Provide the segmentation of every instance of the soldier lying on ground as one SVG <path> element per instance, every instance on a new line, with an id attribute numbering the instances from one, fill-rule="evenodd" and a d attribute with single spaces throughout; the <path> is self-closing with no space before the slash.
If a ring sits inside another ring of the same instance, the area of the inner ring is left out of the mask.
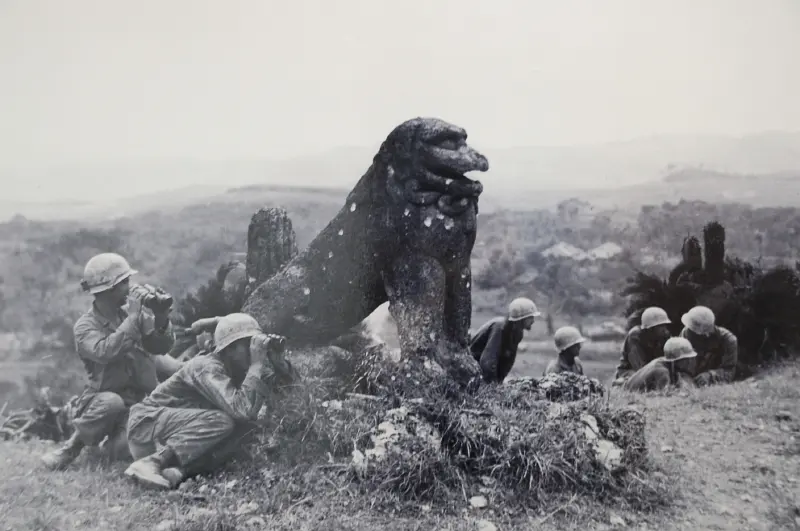
<path id="1" fill-rule="evenodd" d="M 697 357 L 692 362 L 691 371 L 697 385 L 702 386 L 731 382 L 734 378 L 738 355 L 738 342 L 736 336 L 724 327 L 716 326 L 714 313 L 708 308 L 703 306 L 696 306 L 683 315 L 682 320 L 684 327 L 679 336 L 688 339 L 697 353 Z"/>
<path id="2" fill-rule="evenodd" d="M 697 355 L 689 341 L 684 338 L 675 337 L 667 340 L 663 348 L 664 356 L 652 360 L 626 380 L 623 388 L 630 391 L 639 392 L 662 390 L 670 386 L 679 387 L 694 387 L 694 381 L 690 372 L 691 368 L 691 362 Z"/>
<path id="3" fill-rule="evenodd" d="M 128 425 L 128 436 L 131 452 L 136 460 L 124 473 L 145 486 L 165 489 L 174 488 L 185 479 L 197 474 L 210 472 L 222 466 L 240 447 L 244 438 L 254 430 L 252 424 L 273 387 L 295 381 L 299 377 L 283 356 L 283 337 L 264 335 L 255 320 L 247 314 L 235 313 L 221 318 L 214 332 L 214 353 L 193 358 L 141 402 L 132 408 Z"/>
<path id="4" fill-rule="evenodd" d="M 497 317 L 484 324 L 472 337 L 470 343 L 470 350 L 473 356 L 480 364 L 483 380 L 487 382 L 502 383 L 514 365 L 516 358 L 518 345 L 523 338 L 525 330 L 530 330 L 536 317 L 541 315 L 534 303 L 528 298 L 516 298 L 509 305 L 507 317 Z"/>
<path id="5" fill-rule="evenodd" d="M 164 355 L 174 344 L 174 335 L 168 318 L 170 309 L 168 305 L 154 305 L 154 311 L 143 306 L 144 300 L 155 295 L 143 287 L 130 288 L 128 279 L 136 273 L 122 256 L 112 253 L 102 253 L 90 259 L 85 267 L 82 288 L 95 296 L 91 308 L 79 318 L 73 327 L 76 349 L 87 370 L 89 382 L 75 405 L 74 434 L 63 446 L 42 456 L 43 465 L 51 469 L 64 469 L 80 454 L 84 446 L 95 446 L 107 437 L 112 459 L 129 457 L 125 431 L 128 409 L 156 387 L 160 374 L 162 378 L 177 370 L 178 362 Z M 127 300 L 127 311 L 122 309 Z"/>
<path id="6" fill-rule="evenodd" d="M 582 375 L 584 374 L 582 365 L 578 357 L 580 353 L 582 343 L 586 341 L 578 329 L 568 326 L 557 329 L 554 335 L 554 341 L 556 349 L 558 353 L 558 357 L 550 362 L 544 371 L 544 375 L 552 373 L 571 372 Z"/>
<path id="7" fill-rule="evenodd" d="M 663 352 L 663 346 L 670 336 L 670 332 L 668 327 L 671 322 L 664 310 L 658 307 L 649 307 L 642 313 L 640 325 L 632 328 L 628 333 L 622 347 L 622 356 L 615 375 L 614 386 L 621 385 L 636 372 L 640 370 L 652 360 L 660 357 Z"/>

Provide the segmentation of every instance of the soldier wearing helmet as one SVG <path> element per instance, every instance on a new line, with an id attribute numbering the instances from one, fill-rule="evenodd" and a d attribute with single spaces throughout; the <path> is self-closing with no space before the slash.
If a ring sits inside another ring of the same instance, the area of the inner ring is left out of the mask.
<path id="1" fill-rule="evenodd" d="M 663 348 L 664 355 L 649 362 L 641 369 L 624 382 L 623 388 L 630 391 L 642 392 L 661 390 L 671 387 L 694 387 L 694 381 L 691 376 L 691 364 L 697 355 L 688 339 L 674 336 L 666 341 Z"/>
<path id="2" fill-rule="evenodd" d="M 507 316 L 494 318 L 483 325 L 471 338 L 469 347 L 473 356 L 480 364 L 483 381 L 488 382 L 502 383 L 514 365 L 516 358 L 518 346 L 524 335 L 524 331 L 531 329 L 536 317 L 541 315 L 533 301 L 527 298 L 516 298 L 509 304 Z"/>
<path id="3" fill-rule="evenodd" d="M 582 365 L 578 357 L 580 353 L 581 347 L 586 340 L 577 328 L 569 326 L 558 328 L 554 335 L 554 341 L 558 357 L 550 362 L 544 371 L 544 375 L 553 373 L 570 372 L 578 374 L 584 374 Z"/>
<path id="4" fill-rule="evenodd" d="M 663 346 L 671 335 L 669 328 L 671 321 L 664 310 L 658 307 L 649 307 L 644 310 L 641 317 L 641 324 L 632 328 L 628 333 L 623 344 L 620 362 L 617 368 L 613 385 L 621 385 L 637 371 L 641 369 L 652 360 L 661 356 L 663 352 Z"/>
<path id="5" fill-rule="evenodd" d="M 89 382 L 77 402 L 74 435 L 61 447 L 42 456 L 43 465 L 51 469 L 62 469 L 69 465 L 80 453 L 83 447 L 97 445 L 107 437 L 112 457 L 121 458 L 129 454 L 125 433 L 125 424 L 129 407 L 140 400 L 157 385 L 159 372 L 172 372 L 177 369 L 175 360 L 164 356 L 174 345 L 174 336 L 169 320 L 169 307 L 161 307 L 151 310 L 143 306 L 144 290 L 131 290 L 129 284 L 130 277 L 137 273 L 121 255 L 113 253 L 102 253 L 91 258 L 86 264 L 81 284 L 84 290 L 92 294 L 94 298 L 93 304 L 76 322 L 73 329 L 76 350 L 87 371 Z"/>
<path id="6" fill-rule="evenodd" d="M 719 383 L 728 383 L 733 381 L 738 355 L 738 342 L 736 336 L 726 328 L 716 325 L 714 313 L 706 306 L 695 306 L 682 316 L 681 321 L 684 327 L 679 336 L 688 339 L 697 353 L 697 357 L 693 361 L 691 372 L 698 386 L 704 386 Z"/>
<path id="7" fill-rule="evenodd" d="M 284 385 L 297 380 L 297 373 L 283 356 L 283 337 L 263 334 L 256 320 L 247 314 L 233 313 L 219 319 L 214 332 L 214 351 L 208 355 L 195 357 L 188 361 L 170 378 L 161 384 L 140 403 L 132 406 L 128 424 L 128 436 L 131 452 L 136 460 L 124 473 L 144 486 L 165 489 L 174 488 L 185 479 L 200 473 L 211 472 L 223 464 L 242 444 L 274 384 Z"/>

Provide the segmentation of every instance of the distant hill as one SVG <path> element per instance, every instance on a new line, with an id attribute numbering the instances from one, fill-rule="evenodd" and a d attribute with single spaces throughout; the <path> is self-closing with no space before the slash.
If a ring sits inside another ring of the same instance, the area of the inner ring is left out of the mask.
<path id="1" fill-rule="evenodd" d="M 794 204 L 800 200 L 794 191 L 800 174 L 800 132 L 772 132 L 740 137 L 697 136 L 656 136 L 623 142 L 578 146 L 534 146 L 490 149 L 477 146 L 490 158 L 491 170 L 479 178 L 485 185 L 485 206 L 490 209 L 496 204 L 524 208 L 550 207 L 569 197 L 600 198 L 603 204 L 641 204 L 655 201 L 689 199 L 750 201 L 763 205 Z M 325 152 L 283 160 L 245 160 L 223 161 L 167 160 L 108 163 L 42 170 L 0 170 L 3 181 L 17 183 L 0 201 L 0 219 L 8 219 L 18 212 L 32 219 L 73 219 L 127 215 L 149 209 L 172 208 L 213 198 L 229 188 L 256 185 L 310 187 L 347 191 L 352 187 L 368 168 L 378 147 L 378 142 L 373 146 L 336 148 Z M 48 196 L 41 182 L 69 181 L 74 191 L 71 201 L 59 200 Z M 764 189 L 763 182 L 777 182 L 789 188 L 788 192 Z M 153 181 L 163 183 L 163 190 L 153 191 Z M 124 177 L 125 187 L 120 187 L 120 177 Z M 702 177 L 703 184 L 698 186 L 697 176 Z M 728 190 L 720 190 L 723 180 Z M 752 176 L 759 176 L 757 187 Z"/>

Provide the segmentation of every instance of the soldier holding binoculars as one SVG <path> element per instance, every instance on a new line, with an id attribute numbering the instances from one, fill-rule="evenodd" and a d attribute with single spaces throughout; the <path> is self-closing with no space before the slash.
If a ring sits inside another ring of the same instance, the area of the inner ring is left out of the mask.
<path id="1" fill-rule="evenodd" d="M 107 438 L 112 457 L 123 457 L 129 455 L 125 429 L 129 407 L 141 400 L 158 385 L 159 376 L 163 379 L 175 371 L 181 364 L 165 355 L 172 347 L 175 341 L 169 317 L 173 298 L 163 291 L 149 286 L 130 285 L 130 277 L 137 273 L 122 256 L 114 253 L 102 253 L 91 258 L 85 266 L 81 287 L 94 296 L 91 308 L 79 318 L 73 328 L 76 350 L 86 369 L 89 380 L 76 405 L 74 424 L 75 432 L 64 446 L 42 456 L 43 465 L 51 469 L 64 469 L 81 453 L 84 446 L 95 446 Z"/>
<path id="2" fill-rule="evenodd" d="M 207 355 L 195 357 L 188 361 L 170 378 L 161 384 L 140 403 L 132 406 L 128 426 L 128 438 L 131 452 L 136 460 L 124 473 L 144 486 L 167 489 L 174 488 L 186 478 L 218 468 L 240 448 L 242 441 L 275 385 L 291 383 L 297 379 L 297 373 L 284 357 L 284 337 L 263 334 L 255 319 L 247 314 L 236 313 L 208 321 L 214 328 L 214 351 Z"/>

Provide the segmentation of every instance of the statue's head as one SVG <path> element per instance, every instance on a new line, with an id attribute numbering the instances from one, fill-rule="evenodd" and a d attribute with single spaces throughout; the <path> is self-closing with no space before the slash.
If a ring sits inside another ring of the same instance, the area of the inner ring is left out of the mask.
<path id="1" fill-rule="evenodd" d="M 465 129 L 436 118 L 415 118 L 400 124 L 386 138 L 376 158 L 389 170 L 389 174 L 399 182 L 416 181 L 413 192 L 422 193 L 428 192 L 444 194 L 456 197 L 475 197 L 481 193 L 483 185 L 468 178 L 464 174 L 473 171 L 487 172 L 489 165 L 487 158 L 466 143 L 467 135 Z"/>

